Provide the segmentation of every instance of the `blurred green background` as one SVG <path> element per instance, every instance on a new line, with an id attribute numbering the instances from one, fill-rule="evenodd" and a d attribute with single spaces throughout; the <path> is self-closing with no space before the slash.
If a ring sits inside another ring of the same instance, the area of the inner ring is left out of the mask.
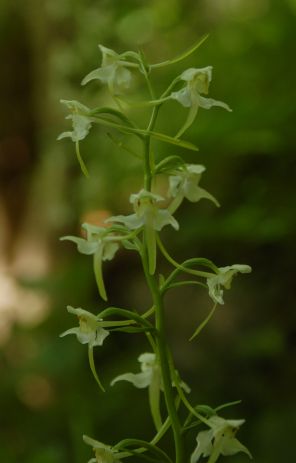
<path id="1" fill-rule="evenodd" d="M 296 0 L 254 0 L 99 0 L 14 0 L 0 4 L 0 35 L 1 65 L 0 176 L 0 461 L 12 463 L 81 463 L 91 458 L 91 449 L 83 444 L 81 436 L 87 434 L 109 443 L 125 437 L 149 438 L 153 432 L 145 392 L 123 383 L 101 395 L 88 368 L 86 349 L 73 336 L 60 340 L 58 334 L 77 323 L 65 310 L 67 304 L 97 311 L 104 306 L 98 298 L 89 257 L 78 255 L 73 245 L 59 242 L 58 237 L 67 234 L 79 234 L 79 223 L 84 220 L 99 220 L 107 214 L 129 213 L 128 196 L 141 187 L 141 169 L 138 163 L 114 146 L 103 129 L 95 129 L 81 147 L 91 174 L 89 181 L 81 176 L 71 141 L 56 142 L 57 134 L 70 128 L 58 99 L 77 99 L 91 106 L 111 103 L 106 90 L 96 82 L 84 88 L 80 87 L 81 78 L 100 64 L 99 43 L 120 52 L 141 47 L 152 63 L 176 56 L 208 31 L 211 36 L 198 51 L 184 62 L 155 72 L 152 78 L 159 95 L 171 79 L 188 67 L 215 66 L 210 96 L 228 103 L 233 109 L 233 114 L 217 109 L 200 112 L 196 121 L 184 137 L 198 145 L 201 151 L 194 153 L 155 143 L 157 155 L 182 154 L 187 161 L 205 164 L 207 168 L 201 184 L 218 198 L 223 207 L 216 209 L 210 201 L 183 205 L 176 215 L 182 226 L 180 231 L 165 230 L 164 236 L 173 256 L 181 261 L 194 255 L 208 257 L 220 266 L 236 263 L 251 264 L 253 274 L 237 278 L 212 322 L 197 340 L 189 344 L 187 340 L 210 308 L 207 295 L 199 289 L 174 290 L 167 297 L 167 317 L 171 344 L 181 376 L 192 386 L 193 401 L 214 406 L 242 398 L 241 404 L 225 412 L 226 417 L 248 419 L 240 432 L 240 438 L 250 449 L 258 463 L 275 463 L 295 460 L 296 409 L 295 404 L 295 228 L 295 38 Z M 136 254 L 121 251 L 104 269 L 111 304 L 146 309 L 150 302 Z M 108 338 L 103 347 L 96 350 L 96 361 L 105 385 L 117 374 L 137 369 L 136 357 L 149 348 L 141 336 L 119 334 Z M 172 101 L 161 113 L 158 129 L 174 135 L 186 117 L 186 111 Z M 135 114 L 140 124 L 146 124 L 146 110 Z M 228 461 L 248 461 L 245 455 L 236 455 Z M 142 94 L 140 79 L 135 85 L 136 93 Z M 196 441 L 194 432 L 189 445 L 189 453 Z M 168 272 L 167 264 L 161 262 L 162 272 Z"/>

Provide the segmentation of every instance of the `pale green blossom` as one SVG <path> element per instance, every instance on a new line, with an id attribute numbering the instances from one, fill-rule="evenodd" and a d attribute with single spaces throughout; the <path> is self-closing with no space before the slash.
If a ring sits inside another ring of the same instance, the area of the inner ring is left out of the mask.
<path id="1" fill-rule="evenodd" d="M 89 364 L 94 377 L 102 391 L 104 391 L 104 388 L 98 376 L 94 362 L 93 351 L 94 346 L 102 346 L 105 339 L 110 333 L 103 328 L 104 324 L 103 320 L 91 313 L 83 309 L 79 308 L 75 308 L 68 306 L 67 308 L 68 312 L 74 314 L 78 317 L 79 323 L 78 327 L 71 328 L 61 334 L 60 337 L 63 337 L 70 334 L 75 334 L 79 342 L 83 344 L 88 344 L 88 352 Z"/>
<path id="2" fill-rule="evenodd" d="M 63 105 L 64 103 L 71 112 L 72 113 L 65 118 L 72 120 L 73 130 L 61 133 L 58 137 L 58 140 L 69 137 L 74 142 L 78 142 L 82 140 L 87 136 L 89 132 L 91 127 L 90 112 L 91 110 L 86 106 L 74 100 L 60 100 Z"/>
<path id="3" fill-rule="evenodd" d="M 130 382 L 137 388 L 145 388 L 150 386 L 153 382 L 157 382 L 160 389 L 160 383 L 161 379 L 160 374 L 160 369 L 154 353 L 142 353 L 138 358 L 141 368 L 141 372 L 136 374 L 132 373 L 126 373 L 118 376 L 112 380 L 111 385 L 112 386 L 117 382 L 122 380 Z"/>
<path id="4" fill-rule="evenodd" d="M 179 225 L 175 218 L 171 214 L 168 209 L 163 209 L 159 208 L 158 203 L 164 200 L 162 196 L 154 194 L 143 189 L 139 193 L 130 195 L 130 201 L 133 205 L 135 213 L 127 216 L 121 215 L 109 218 L 106 222 L 118 222 L 124 224 L 129 230 L 135 230 L 143 227 L 148 250 L 149 271 L 152 275 L 155 271 L 156 261 L 156 231 L 160 231 L 165 225 L 170 225 L 177 230 L 179 229 Z"/>
<path id="5" fill-rule="evenodd" d="M 84 442 L 92 447 L 95 453 L 95 458 L 93 458 L 87 463 L 120 463 L 120 461 L 118 457 L 117 456 L 117 452 L 113 450 L 111 446 L 102 443 L 85 435 L 83 437 Z"/>
<path id="6" fill-rule="evenodd" d="M 169 175 L 169 196 L 174 198 L 174 199 L 169 207 L 170 212 L 174 212 L 179 206 L 183 200 L 185 198 L 192 202 L 196 202 L 203 198 L 208 199 L 215 203 L 216 206 L 220 206 L 219 205 L 218 201 L 207 191 L 199 186 L 202 174 L 205 170 L 204 165 L 186 164 L 173 172 L 173 175 Z"/>
<path id="7" fill-rule="evenodd" d="M 61 334 L 60 337 L 63 337 L 70 334 L 75 334 L 79 342 L 83 344 L 87 344 L 91 347 L 98 346 L 102 346 L 105 339 L 109 334 L 109 332 L 100 326 L 100 322 L 103 322 L 98 317 L 91 313 L 81 308 L 75 308 L 68 306 L 67 308 L 68 312 L 74 314 L 78 317 L 79 323 L 78 327 L 71 328 Z"/>
<path id="8" fill-rule="evenodd" d="M 245 420 L 227 420 L 217 416 L 213 416 L 207 421 L 210 428 L 208 431 L 203 431 L 199 432 L 196 439 L 197 441 L 197 446 L 191 456 L 190 463 L 197 463 L 201 456 L 206 457 L 210 457 L 207 463 L 215 463 L 220 455 L 228 456 L 233 455 L 239 452 L 245 452 L 251 459 L 252 457 L 248 449 L 236 439 L 235 435 L 238 430 Z"/>
<path id="9" fill-rule="evenodd" d="M 107 296 L 104 283 L 102 269 L 102 262 L 108 260 L 112 260 L 119 247 L 118 241 L 123 238 L 110 233 L 107 227 L 100 227 L 85 223 L 81 226 L 86 230 L 87 235 L 87 239 L 73 236 L 66 236 L 61 238 L 61 240 L 68 240 L 74 242 L 77 246 L 78 251 L 83 254 L 89 255 L 93 255 L 94 263 L 94 270 L 99 292 L 101 296 L 104 300 L 107 300 Z"/>
<path id="10" fill-rule="evenodd" d="M 119 381 L 127 381 L 133 384 L 137 388 L 141 389 L 148 388 L 151 413 L 157 429 L 160 429 L 162 423 L 160 411 L 160 393 L 163 389 L 160 365 L 155 353 L 143 353 L 137 358 L 140 364 L 141 372 L 135 374 L 135 373 L 128 372 L 118 376 L 112 380 L 111 385 L 112 386 Z M 185 382 L 180 380 L 179 385 L 188 393 L 190 392 L 190 388 Z"/>
<path id="11" fill-rule="evenodd" d="M 177 100 L 182 106 L 190 108 L 186 122 L 176 136 L 179 137 L 188 129 L 193 122 L 197 114 L 199 107 L 206 109 L 210 109 L 214 106 L 218 106 L 230 111 L 231 111 L 228 105 L 220 101 L 215 100 L 211 98 L 206 98 L 200 95 L 203 94 L 208 94 L 209 85 L 212 79 L 212 66 L 208 66 L 203 68 L 192 68 L 188 69 L 181 74 L 180 79 L 185 82 L 185 86 L 177 92 L 172 92 L 169 98 Z"/>
<path id="12" fill-rule="evenodd" d="M 129 68 L 134 67 L 138 67 L 135 63 L 125 60 L 132 53 L 127 53 L 119 54 L 112 50 L 101 45 L 98 45 L 102 53 L 102 63 L 100 67 L 90 72 L 82 81 L 82 86 L 93 80 L 98 80 L 108 85 L 111 94 L 115 95 L 125 90 L 130 87 L 132 76 L 131 72 Z"/>
<path id="13" fill-rule="evenodd" d="M 218 268 L 219 273 L 207 278 L 207 283 L 209 290 L 209 294 L 213 301 L 219 304 L 224 304 L 223 295 L 223 287 L 230 290 L 233 277 L 238 273 L 250 273 L 252 269 L 249 265 L 235 264 L 231 266 L 222 267 Z"/>

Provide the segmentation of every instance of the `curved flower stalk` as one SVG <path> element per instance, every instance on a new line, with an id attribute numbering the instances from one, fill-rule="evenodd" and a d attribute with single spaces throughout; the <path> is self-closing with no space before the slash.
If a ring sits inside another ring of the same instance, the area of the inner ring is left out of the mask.
<path id="1" fill-rule="evenodd" d="M 153 353 L 143 353 L 138 358 L 142 372 L 136 374 L 130 372 L 119 375 L 112 380 L 111 385 L 112 386 L 119 381 L 127 381 L 133 384 L 135 387 L 140 389 L 148 387 L 151 412 L 157 430 L 161 429 L 162 423 L 160 412 L 160 393 L 163 388 L 161 376 L 161 370 L 157 356 Z M 190 389 L 186 383 L 178 379 L 179 386 L 183 388 L 185 392 L 189 393 Z"/>
<path id="2" fill-rule="evenodd" d="M 207 283 L 209 290 L 209 294 L 213 301 L 219 304 L 224 304 L 223 295 L 223 287 L 230 290 L 233 277 L 238 273 L 250 273 L 252 270 L 249 265 L 239 264 L 235 264 L 231 266 L 222 267 L 218 268 L 219 273 L 207 278 Z"/>
<path id="3" fill-rule="evenodd" d="M 137 53 L 129 52 L 119 54 L 112 50 L 101 45 L 98 45 L 102 53 L 102 63 L 100 67 L 92 71 L 83 78 L 81 84 L 84 85 L 93 80 L 98 80 L 107 85 L 112 96 L 121 93 L 130 87 L 132 76 L 129 68 L 138 68 L 138 64 L 126 60 L 127 57 L 137 57 Z"/>
<path id="4" fill-rule="evenodd" d="M 206 98 L 200 95 L 203 94 L 208 94 L 209 85 L 212 79 L 212 66 L 208 66 L 203 68 L 189 68 L 180 75 L 180 79 L 185 82 L 185 86 L 180 90 L 176 92 L 172 92 L 169 98 L 173 99 L 179 102 L 182 106 L 190 108 L 188 116 L 182 128 L 181 128 L 176 136 L 178 138 L 191 126 L 197 114 L 199 107 L 206 109 L 210 109 L 214 106 L 222 107 L 228 111 L 232 111 L 227 104 L 210 98 Z"/>
<path id="5" fill-rule="evenodd" d="M 67 308 L 68 312 L 74 314 L 78 317 L 79 323 L 78 327 L 71 328 L 62 333 L 59 337 L 63 337 L 70 334 L 75 334 L 79 342 L 83 344 L 88 344 L 88 350 L 89 362 L 91 370 L 100 388 L 104 391 L 104 389 L 98 377 L 95 367 L 93 355 L 93 348 L 96 346 L 102 346 L 105 339 L 110 333 L 101 326 L 104 325 L 103 320 L 91 313 L 81 308 L 75 308 L 68 306 Z"/>
<path id="6" fill-rule="evenodd" d="M 227 456 L 242 452 L 246 453 L 251 459 L 252 457 L 248 449 L 236 439 L 235 435 L 239 428 L 246 420 L 226 420 L 216 415 L 209 418 L 208 423 L 210 430 L 199 432 L 196 439 L 198 445 L 191 456 L 190 463 L 197 463 L 201 456 L 210 457 L 207 463 L 215 463 L 221 454 L 222 455 Z"/>
<path id="7" fill-rule="evenodd" d="M 102 443 L 85 435 L 83 437 L 84 442 L 92 447 L 95 453 L 95 458 L 90 459 L 88 463 L 120 463 L 119 455 L 117 451 L 113 450 L 111 446 Z"/>
<path id="8" fill-rule="evenodd" d="M 168 209 L 160 209 L 157 204 L 165 199 L 162 196 L 154 194 L 144 189 L 142 189 L 139 193 L 130 195 L 130 201 L 134 208 L 135 213 L 127 216 L 121 215 L 112 217 L 106 220 L 106 222 L 116 222 L 124 224 L 128 229 L 133 230 L 144 227 L 145 240 L 147 245 L 149 269 L 150 274 L 154 274 L 156 266 L 156 232 L 161 230 L 165 225 L 170 225 L 177 230 L 179 229 L 179 225 L 175 218 L 171 214 Z"/>
<path id="9" fill-rule="evenodd" d="M 86 239 L 73 236 L 66 236 L 59 239 L 64 240 L 68 240 L 77 244 L 77 248 L 80 253 L 88 255 L 93 255 L 94 271 L 100 296 L 107 302 L 107 296 L 104 283 L 102 269 L 102 262 L 108 260 L 112 260 L 119 247 L 118 241 L 123 240 L 125 236 L 116 235 L 106 227 L 100 227 L 85 223 L 81 226 L 86 231 L 87 235 Z"/>
<path id="10" fill-rule="evenodd" d="M 173 175 L 169 175 L 169 197 L 174 198 L 169 207 L 169 211 L 173 214 L 185 198 L 192 202 L 197 202 L 201 199 L 205 198 L 213 202 L 219 208 L 219 202 L 207 191 L 199 186 L 202 174 L 207 169 L 202 165 L 186 164 L 173 171 Z"/>

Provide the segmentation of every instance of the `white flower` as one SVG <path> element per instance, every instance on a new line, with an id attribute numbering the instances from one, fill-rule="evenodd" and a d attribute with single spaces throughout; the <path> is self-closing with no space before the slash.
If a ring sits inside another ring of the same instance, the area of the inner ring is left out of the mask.
<path id="1" fill-rule="evenodd" d="M 61 103 L 66 105 L 68 109 L 70 109 L 72 113 L 65 118 L 72 120 L 73 131 L 64 132 L 58 136 L 58 140 L 60 140 L 67 137 L 71 138 L 73 142 L 78 142 L 84 139 L 88 134 L 91 127 L 91 123 L 89 115 L 90 109 L 77 101 L 73 100 L 61 100 Z"/>
<path id="2" fill-rule="evenodd" d="M 207 278 L 207 283 L 209 290 L 209 294 L 213 301 L 219 304 L 224 304 L 223 297 L 223 291 L 222 287 L 230 290 L 233 277 L 238 273 L 250 273 L 252 269 L 249 265 L 235 264 L 231 266 L 221 267 L 218 269 L 219 273 Z"/>
<path id="3" fill-rule="evenodd" d="M 118 459 L 116 454 L 117 452 L 113 450 L 111 446 L 102 443 L 85 435 L 83 437 L 84 442 L 92 447 L 95 453 L 95 458 L 93 458 L 87 463 L 116 463 L 114 462 L 120 463 L 120 460 Z"/>
<path id="4" fill-rule="evenodd" d="M 128 228 L 132 230 L 138 229 L 144 226 L 144 230 L 148 251 L 149 271 L 152 275 L 155 271 L 156 261 L 156 235 L 155 231 L 160 231 L 165 225 L 170 225 L 177 230 L 179 229 L 179 224 L 171 214 L 168 209 L 160 209 L 157 204 L 165 199 L 163 197 L 142 189 L 139 193 L 130 195 L 130 201 L 133 205 L 135 213 L 127 216 L 121 215 L 109 218 L 106 222 L 116 222 L 123 223 Z"/>
<path id="5" fill-rule="evenodd" d="M 138 357 L 141 367 L 141 372 L 136 374 L 129 372 L 118 376 L 112 380 L 111 385 L 112 386 L 119 381 L 127 381 L 133 384 L 138 389 L 148 388 L 149 394 L 149 402 L 152 416 L 157 429 L 159 430 L 162 424 L 160 409 L 160 393 L 163 388 L 162 383 L 160 366 L 156 356 L 154 353 L 143 353 Z M 182 381 L 179 381 L 180 386 L 184 389 L 185 392 L 189 393 L 190 389 L 186 383 Z"/>
<path id="6" fill-rule="evenodd" d="M 214 202 L 216 206 L 220 206 L 218 202 L 209 192 L 199 186 L 200 179 L 202 174 L 205 170 L 205 167 L 202 165 L 186 164 L 184 167 L 180 168 L 174 172 L 174 175 L 169 176 L 169 196 L 175 198 L 169 207 L 170 212 L 174 212 L 179 206 L 184 198 L 185 198 L 192 202 L 196 202 L 203 198 L 208 199 Z"/>
<path id="7" fill-rule="evenodd" d="M 129 67 L 137 67 L 136 64 L 125 60 L 126 53 L 118 54 L 114 51 L 101 45 L 98 45 L 102 53 L 102 63 L 100 67 L 90 72 L 82 81 L 82 86 L 95 79 L 99 80 L 103 83 L 107 84 L 109 88 L 111 94 L 117 94 L 126 89 L 129 88 L 131 82 L 132 76 Z"/>
<path id="8" fill-rule="evenodd" d="M 160 372 L 156 357 L 154 353 L 143 353 L 138 357 L 141 367 L 141 372 L 136 374 L 132 373 L 126 373 L 118 376 L 112 380 L 111 385 L 112 386 L 119 381 L 127 381 L 132 383 L 135 387 L 140 388 L 145 388 L 150 386 L 153 382 L 157 382 L 160 389 Z"/>
<path id="9" fill-rule="evenodd" d="M 101 321 L 98 317 L 91 313 L 83 309 L 79 308 L 75 308 L 68 306 L 67 308 L 68 312 L 77 315 L 79 322 L 79 326 L 69 329 L 60 335 L 60 338 L 70 334 L 75 334 L 79 342 L 83 344 L 87 344 L 90 346 L 88 347 L 101 346 L 105 339 L 110 333 L 99 325 Z"/>
<path id="10" fill-rule="evenodd" d="M 99 386 L 103 392 L 105 391 L 103 386 L 98 376 L 94 362 L 93 351 L 94 346 L 102 346 L 105 339 L 110 333 L 102 327 L 104 322 L 97 316 L 83 309 L 79 308 L 75 308 L 68 306 L 67 308 L 68 312 L 77 315 L 79 322 L 79 326 L 70 329 L 61 334 L 60 337 L 63 337 L 70 334 L 75 334 L 79 342 L 83 344 L 88 344 L 88 352 L 89 364 L 94 377 Z"/>
<path id="11" fill-rule="evenodd" d="M 108 228 L 104 227 L 99 227 L 86 223 L 81 226 L 87 231 L 87 238 L 85 239 L 73 236 L 66 236 L 61 238 L 61 240 L 68 240 L 77 244 L 77 248 L 80 253 L 94 256 L 94 270 L 99 292 L 101 296 L 104 300 L 107 300 L 107 296 L 104 283 L 102 271 L 102 262 L 108 260 L 112 260 L 119 247 L 117 241 L 122 238 L 108 232 Z"/>
<path id="12" fill-rule="evenodd" d="M 214 106 L 218 106 L 230 111 L 231 111 L 228 105 L 223 102 L 201 96 L 201 94 L 207 94 L 208 92 L 209 85 L 212 79 L 212 65 L 204 68 L 192 68 L 188 69 L 181 74 L 180 79 L 185 81 L 186 85 L 181 90 L 171 93 L 170 98 L 178 101 L 182 106 L 190 108 L 190 110 L 186 122 L 176 136 L 179 137 L 188 129 L 193 122 L 197 114 L 199 107 L 206 109 L 210 109 Z"/>
<path id="13" fill-rule="evenodd" d="M 207 457 L 210 456 L 209 462 L 213 463 L 216 462 L 220 455 L 228 456 L 229 455 L 233 455 L 239 452 L 245 452 L 251 459 L 252 457 L 248 449 L 235 438 L 236 433 L 245 420 L 226 420 L 218 416 L 213 416 L 208 421 L 211 430 L 199 432 L 196 439 L 197 441 L 197 446 L 191 456 L 190 463 L 197 463 L 201 456 Z"/>

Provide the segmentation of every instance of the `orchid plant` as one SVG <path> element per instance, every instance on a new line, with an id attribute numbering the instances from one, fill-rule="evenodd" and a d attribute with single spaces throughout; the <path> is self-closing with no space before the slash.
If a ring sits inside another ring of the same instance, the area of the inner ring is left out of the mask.
<path id="1" fill-rule="evenodd" d="M 82 80 L 82 86 L 94 80 L 107 87 L 114 101 L 114 106 L 90 108 L 77 101 L 60 100 L 71 113 L 66 117 L 72 121 L 72 130 L 60 134 L 59 139 L 68 137 L 74 142 L 78 161 L 83 173 L 88 176 L 88 170 L 80 152 L 80 143 L 94 126 L 99 125 L 117 131 L 125 136 L 135 136 L 141 141 L 143 149 L 138 155 L 143 165 L 143 184 L 140 192 L 132 192 L 129 199 L 133 209 L 132 214 L 109 217 L 101 227 L 87 223 L 83 224 L 84 237 L 67 236 L 60 239 L 72 241 L 81 254 L 92 255 L 95 276 L 99 295 L 107 306 L 96 315 L 84 309 L 68 307 L 69 312 L 78 317 L 78 326 L 67 330 L 61 336 L 74 334 L 80 343 L 87 344 L 90 368 L 101 390 L 105 390 L 98 375 L 93 355 L 93 349 L 112 337 L 116 331 L 141 332 L 147 337 L 148 350 L 139 356 L 140 372 L 121 373 L 111 382 L 111 386 L 120 387 L 120 381 L 128 381 L 134 387 L 147 390 L 152 419 L 155 427 L 155 435 L 146 440 L 126 438 L 117 443 L 105 444 L 91 437 L 83 436 L 84 442 L 92 447 L 95 456 L 89 462 L 100 463 L 111 463 L 134 459 L 162 463 L 195 463 L 206 457 L 208 463 L 215 463 L 221 455 L 227 456 L 242 452 L 251 457 L 250 451 L 234 436 L 245 420 L 224 419 L 219 413 L 221 409 L 236 403 L 224 404 L 217 408 L 190 403 L 190 388 L 180 376 L 175 366 L 166 337 L 166 322 L 164 310 L 164 296 L 173 287 L 198 284 L 207 291 L 213 306 L 208 315 L 192 334 L 191 340 L 195 339 L 214 314 L 216 308 L 224 304 L 224 289 L 229 289 L 234 276 L 240 273 L 248 273 L 252 270 L 248 265 L 236 264 L 218 268 L 211 260 L 195 256 L 180 263 L 172 257 L 160 238 L 162 229 L 169 225 L 178 231 L 180 227 L 174 215 L 185 199 L 194 203 L 204 199 L 211 201 L 216 206 L 220 206 L 215 197 L 200 185 L 205 169 L 204 165 L 187 163 L 180 155 L 173 154 L 156 163 L 153 141 L 160 141 L 184 150 L 198 150 L 195 145 L 180 138 L 195 121 L 199 108 L 209 109 L 215 106 L 231 111 L 227 104 L 207 97 L 212 76 L 212 66 L 186 69 L 172 81 L 160 96 L 156 97 L 151 80 L 151 74 L 160 68 L 180 62 L 196 51 L 207 37 L 203 37 L 193 47 L 174 59 L 150 65 L 142 52 L 128 51 L 120 54 L 101 45 L 102 63 Z M 143 313 L 143 308 L 126 308 L 109 306 L 103 275 L 104 261 L 114 259 L 120 247 L 137 252 L 152 299 L 152 306 Z M 124 98 L 125 91 L 131 87 L 135 73 L 142 77 L 150 95 L 149 101 L 141 102 L 147 109 L 152 108 L 148 127 L 142 129 L 129 117 L 124 109 L 130 103 Z M 186 119 L 176 136 L 159 133 L 155 128 L 160 109 L 169 101 L 189 109 Z M 184 435 L 198 426 L 203 426 L 191 448 L 184 448 Z M 167 177 L 167 193 L 165 197 L 156 192 L 155 180 L 159 174 Z M 158 275 L 159 254 L 168 261 L 173 268 L 167 276 Z M 161 440 L 166 433 L 172 434 L 174 452 L 167 454 L 161 446 Z M 188 417 L 183 421 L 183 409 L 187 409 Z"/>

